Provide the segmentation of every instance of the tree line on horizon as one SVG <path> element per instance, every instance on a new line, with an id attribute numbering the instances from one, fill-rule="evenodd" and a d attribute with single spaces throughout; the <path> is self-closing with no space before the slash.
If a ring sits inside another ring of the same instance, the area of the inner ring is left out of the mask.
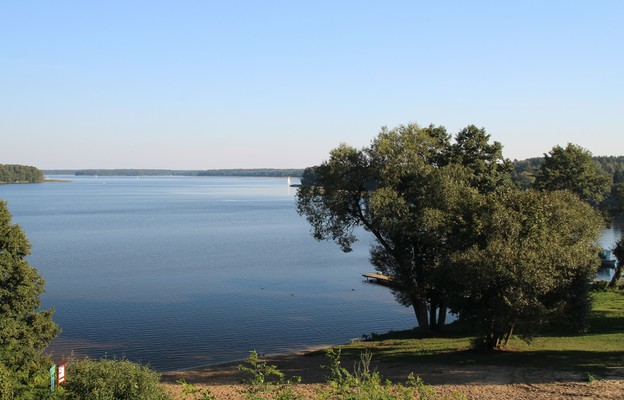
<path id="1" fill-rule="evenodd" d="M 199 170 L 180 170 L 158 169 L 91 169 L 69 170 L 45 170 L 46 174 L 55 175 L 96 176 L 217 176 L 232 177 L 236 176 L 253 177 L 298 177 L 302 175 L 304 169 L 293 169 L 255 168 L 257 169 L 221 169 Z"/>
<path id="2" fill-rule="evenodd" d="M 591 159 L 597 166 L 598 174 L 606 177 L 610 182 L 610 186 L 604 194 L 604 198 L 597 204 L 598 208 L 612 215 L 621 214 L 624 210 L 624 156 L 594 156 L 588 151 L 577 146 L 568 144 L 569 150 L 575 148 L 578 154 L 585 153 L 585 158 L 591 157 Z M 514 167 L 512 174 L 512 179 L 520 189 L 526 190 L 532 187 L 535 182 L 536 176 L 540 174 L 540 170 L 548 155 L 545 156 L 513 161 Z M 564 150 L 561 146 L 555 146 L 552 150 L 559 149 Z"/>
<path id="3" fill-rule="evenodd" d="M 42 171 L 35 167 L 22 165 L 10 164 L 0 164 L 0 183 L 36 183 L 44 181 L 44 175 Z"/>

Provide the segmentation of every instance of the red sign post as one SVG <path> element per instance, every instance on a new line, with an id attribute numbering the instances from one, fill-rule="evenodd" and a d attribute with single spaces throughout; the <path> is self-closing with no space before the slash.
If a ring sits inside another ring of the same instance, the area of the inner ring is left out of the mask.
<path id="1" fill-rule="evenodd" d="M 67 363 L 63 362 L 59 364 L 57 368 L 57 381 L 58 385 L 64 384 L 66 380 L 65 375 L 65 368 L 66 364 Z"/>

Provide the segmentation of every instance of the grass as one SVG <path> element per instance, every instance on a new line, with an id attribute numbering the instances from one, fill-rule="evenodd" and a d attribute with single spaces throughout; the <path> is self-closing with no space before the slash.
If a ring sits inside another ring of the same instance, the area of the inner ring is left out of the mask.
<path id="1" fill-rule="evenodd" d="M 587 333 L 566 335 L 555 332 L 547 332 L 528 341 L 513 337 L 507 350 L 486 354 L 477 352 L 471 349 L 472 337 L 460 325 L 450 326 L 448 332 L 438 337 L 416 338 L 417 334 L 413 331 L 394 332 L 377 336 L 370 341 L 352 343 L 341 347 L 344 355 L 355 357 L 364 350 L 371 352 L 378 363 L 386 361 L 414 364 L 423 363 L 433 363 L 459 365 L 498 365 L 533 368 L 541 368 L 587 372 L 597 376 L 606 376 L 616 368 L 624 368 L 624 291 L 617 292 L 595 292 L 593 296 L 593 305 L 590 317 L 590 329 Z"/>

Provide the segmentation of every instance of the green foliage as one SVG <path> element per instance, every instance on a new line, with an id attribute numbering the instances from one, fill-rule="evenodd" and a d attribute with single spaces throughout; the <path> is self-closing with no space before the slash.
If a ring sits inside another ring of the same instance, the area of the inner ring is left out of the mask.
<path id="1" fill-rule="evenodd" d="M 31 166 L 16 165 L 8 164 L 0 164 L 0 183 L 31 183 L 42 182 L 44 178 L 43 172 L 36 168 Z"/>
<path id="2" fill-rule="evenodd" d="M 0 400 L 47 400 L 45 399 L 56 400 L 60 398 L 57 395 L 50 392 L 49 383 L 49 379 L 45 370 L 41 370 L 30 377 L 30 380 L 25 381 L 17 374 L 4 366 L 0 363 Z"/>
<path id="3" fill-rule="evenodd" d="M 527 335 L 545 324 L 555 322 L 562 326 L 567 325 L 578 331 L 583 329 L 590 307 L 589 292 L 590 284 L 599 263 L 597 241 L 603 221 L 592 208 L 568 192 L 505 191 L 487 196 L 479 206 L 478 223 L 474 224 L 475 244 L 464 251 L 455 253 L 446 276 L 451 286 L 450 295 L 451 308 L 464 320 L 471 321 L 485 333 L 485 346 L 489 349 L 505 346 L 515 327 Z"/>
<path id="4" fill-rule="evenodd" d="M 276 366 L 268 364 L 264 362 L 260 362 L 257 352 L 255 350 L 250 352 L 249 356 L 245 361 L 246 364 L 239 364 L 239 370 L 252 376 L 247 382 L 252 385 L 265 385 L 271 383 L 283 383 L 285 376 Z"/>
<path id="5" fill-rule="evenodd" d="M 176 382 L 182 385 L 182 393 L 184 397 L 184 400 L 217 400 L 212 394 L 209 389 L 201 389 L 192 384 L 188 383 L 183 379 L 180 379 Z"/>
<path id="6" fill-rule="evenodd" d="M 40 379 L 41 369 L 50 362 L 42 355 L 42 351 L 60 331 L 58 327 L 52 320 L 53 310 L 40 310 L 40 296 L 44 291 L 44 281 L 35 268 L 29 265 L 25 258 L 30 254 L 30 244 L 21 228 L 11 222 L 11 216 L 8 210 L 6 202 L 0 200 L 0 363 L 11 372 L 18 383 L 31 382 L 35 379 Z"/>
<path id="7" fill-rule="evenodd" d="M 73 360 L 67 364 L 67 382 L 65 386 L 65 394 L 67 399 L 80 400 L 84 399 L 99 400 L 166 400 L 171 399 L 159 382 L 160 376 L 155 372 L 144 366 L 125 360 L 106 359 L 96 360 L 87 358 L 79 361 Z"/>
<path id="8" fill-rule="evenodd" d="M 611 215 L 616 215 L 624 212 L 624 156 L 593 156 L 592 159 L 595 164 L 599 166 L 598 170 L 602 170 L 613 181 L 609 191 L 607 188 L 606 198 L 600 204 L 600 209 L 608 211 Z M 525 190 L 534 186 L 535 176 L 539 174 L 541 166 L 544 162 L 545 158 L 531 158 L 524 160 L 515 160 L 513 163 L 514 169 L 512 173 L 512 178 L 514 182 L 520 189 Z"/>
<path id="9" fill-rule="evenodd" d="M 459 164 L 466 168 L 469 172 L 468 178 L 471 187 L 477 188 L 482 193 L 490 192 L 500 187 L 511 185 L 511 173 L 513 169 L 513 164 L 508 159 L 504 159 L 502 153 L 502 145 L 498 142 L 489 143 L 490 135 L 486 134 L 485 129 L 480 129 L 473 125 L 469 125 L 458 133 L 455 138 L 456 142 L 452 145 L 451 152 L 452 162 Z"/>
<path id="10" fill-rule="evenodd" d="M 353 364 L 353 373 L 341 365 L 341 350 L 330 348 L 324 353 L 331 363 L 322 367 L 329 371 L 327 378 L 329 390 L 320 392 L 320 398 L 324 400 L 368 400 L 372 399 L 381 400 L 412 400 L 417 393 L 420 400 L 430 400 L 437 399 L 442 400 L 434 389 L 423 382 L 421 378 L 410 374 L 406 385 L 394 384 L 389 380 L 384 380 L 378 372 L 371 370 L 372 353 L 368 352 L 361 353 L 359 361 Z M 466 396 L 462 393 L 455 393 L 449 400 L 465 400 Z"/>
<path id="11" fill-rule="evenodd" d="M 354 232 L 359 228 L 369 231 L 375 239 L 371 247 L 371 261 L 376 270 L 395 279 L 402 284 L 394 290 L 398 303 L 413 307 L 422 333 L 443 327 L 446 313 L 444 279 L 436 276 L 440 266 L 448 261 L 448 255 L 458 246 L 465 246 L 464 227 L 451 223 L 466 204 L 465 200 L 498 187 L 511 185 L 510 174 L 511 164 L 502 157 L 502 146 L 496 142 L 489 144 L 489 137 L 484 130 L 471 125 L 459 132 L 453 144 L 444 127 L 409 124 L 390 129 L 384 128 L 366 149 L 359 150 L 344 144 L 331 151 L 329 160 L 318 166 L 306 170 L 304 182 L 297 194 L 297 208 L 300 215 L 304 215 L 312 228 L 312 236 L 318 240 L 333 240 L 347 253 L 357 238 Z"/>
<path id="12" fill-rule="evenodd" d="M 524 190 L 528 189 L 533 186 L 535 180 L 535 176 L 544 160 L 544 158 L 531 158 L 524 160 L 513 160 L 513 170 L 511 176 L 514 183 L 519 189 Z"/>
<path id="13" fill-rule="evenodd" d="M 590 152 L 582 147 L 569 143 L 566 147 L 556 146 L 546 155 L 535 178 L 534 188 L 541 190 L 567 190 L 577 195 L 583 200 L 595 207 L 604 199 L 611 187 L 611 177 L 603 171 L 599 163 L 594 161 Z"/>
<path id="14" fill-rule="evenodd" d="M 11 372 L 5 366 L 0 363 L 0 400 L 6 400 L 13 399 L 15 395 L 15 389 L 16 383 L 14 378 Z"/>
<path id="15" fill-rule="evenodd" d="M 297 383 L 301 381 L 301 377 L 296 376 L 286 380 L 285 374 L 274 365 L 270 365 L 260 361 L 256 350 L 250 352 L 249 357 L 245 360 L 245 364 L 239 364 L 239 370 L 251 376 L 246 382 L 251 386 L 246 393 L 246 397 L 251 400 L 264 400 L 270 398 L 276 398 L 279 400 L 298 400 L 302 398 L 293 391 L 292 383 Z"/>

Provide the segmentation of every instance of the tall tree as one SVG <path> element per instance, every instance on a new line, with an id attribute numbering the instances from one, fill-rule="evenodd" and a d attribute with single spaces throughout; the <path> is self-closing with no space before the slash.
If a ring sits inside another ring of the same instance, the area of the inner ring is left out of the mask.
<path id="1" fill-rule="evenodd" d="M 456 252 L 445 276 L 448 280 L 451 308 L 461 319 L 473 322 L 483 332 L 485 345 L 489 350 L 504 346 L 516 326 L 526 335 L 546 323 L 556 321 L 581 331 L 590 307 L 589 286 L 599 264 L 597 240 L 602 226 L 602 219 L 591 207 L 569 192 L 529 191 L 503 191 L 490 194 L 474 205 L 475 219 L 471 225 L 476 242 L 464 251 Z"/>
<path id="2" fill-rule="evenodd" d="M 6 202 L 0 200 L 0 363 L 15 373 L 19 380 L 26 380 L 37 371 L 43 358 L 42 352 L 49 343 L 60 331 L 58 327 L 52 320 L 53 310 L 40 310 L 40 296 L 44 291 L 44 281 L 37 271 L 25 259 L 30 253 L 31 245 L 20 227 L 12 223 Z"/>
<path id="3" fill-rule="evenodd" d="M 377 270 L 398 280 L 402 284 L 395 291 L 396 299 L 402 304 L 412 306 L 422 333 L 442 327 L 445 321 L 446 311 L 444 287 L 436 284 L 436 270 L 447 260 L 451 245 L 466 245 L 449 228 L 448 220 L 454 218 L 461 200 L 481 190 L 490 190 L 505 179 L 506 168 L 498 168 L 503 162 L 499 144 L 489 145 L 485 131 L 470 127 L 460 133 L 458 142 L 454 148 L 444 127 L 421 127 L 415 124 L 397 127 L 391 130 L 384 127 L 368 148 L 358 150 L 344 144 L 331 151 L 329 160 L 307 172 L 303 185 L 297 192 L 297 205 L 299 213 L 305 216 L 312 227 L 312 234 L 318 240 L 333 240 L 346 252 L 356 239 L 355 230 L 360 227 L 373 234 L 375 241 L 371 248 L 371 262 Z"/>
<path id="4" fill-rule="evenodd" d="M 539 190 L 566 190 L 576 194 L 584 201 L 596 207 L 603 200 L 610 189 L 611 177 L 603 171 L 599 164 L 593 160 L 590 152 L 582 147 L 569 143 L 566 147 L 556 146 L 546 155 L 535 178 L 534 187 Z"/>
<path id="5" fill-rule="evenodd" d="M 509 160 L 504 158 L 502 152 L 503 147 L 501 143 L 495 141 L 490 144 L 490 135 L 487 134 L 484 128 L 478 128 L 473 125 L 469 125 L 458 133 L 455 138 L 455 142 L 451 147 L 450 155 L 452 158 L 450 162 L 462 165 L 468 169 L 470 185 L 479 190 L 480 194 L 490 192 L 502 186 L 512 186 L 511 175 L 513 169 L 513 163 Z"/>

